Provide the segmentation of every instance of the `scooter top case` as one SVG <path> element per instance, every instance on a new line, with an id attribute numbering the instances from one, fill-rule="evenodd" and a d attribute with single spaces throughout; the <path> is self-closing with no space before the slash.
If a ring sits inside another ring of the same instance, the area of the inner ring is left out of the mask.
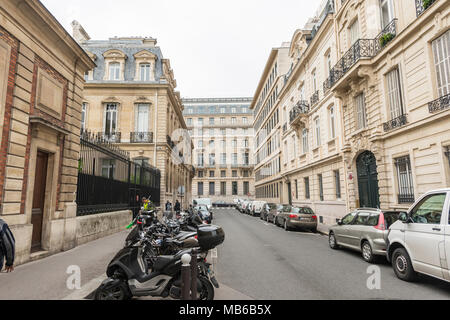
<path id="1" fill-rule="evenodd" d="M 216 247 L 224 242 L 225 238 L 225 234 L 222 228 L 218 226 L 212 225 L 202 225 L 198 227 L 197 235 L 198 233 L 198 241 L 199 245 L 202 250 L 210 250 Z"/>

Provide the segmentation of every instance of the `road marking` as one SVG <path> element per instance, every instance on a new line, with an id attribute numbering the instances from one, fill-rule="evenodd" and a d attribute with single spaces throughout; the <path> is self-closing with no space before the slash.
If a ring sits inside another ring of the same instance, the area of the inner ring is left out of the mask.
<path id="1" fill-rule="evenodd" d="M 63 300 L 85 300 L 87 296 L 94 292 L 107 277 L 105 273 L 103 275 L 97 278 L 93 279 L 83 286 L 78 290 L 76 290 L 72 293 L 62 299 Z"/>

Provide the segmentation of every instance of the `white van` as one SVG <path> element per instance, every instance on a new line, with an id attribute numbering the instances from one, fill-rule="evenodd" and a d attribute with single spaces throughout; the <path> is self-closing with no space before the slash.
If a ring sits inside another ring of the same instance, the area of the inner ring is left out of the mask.
<path id="1" fill-rule="evenodd" d="M 388 236 L 387 258 L 392 264 L 395 273 L 397 277 L 405 281 L 414 281 L 417 272 L 450 282 L 450 188 L 428 192 L 417 200 L 415 204 L 409 209 L 407 213 L 400 214 L 399 220 L 391 225 Z"/>
<path id="2" fill-rule="evenodd" d="M 209 211 L 211 211 L 212 207 L 212 202 L 210 198 L 200 198 L 198 199 L 194 199 L 194 203 L 196 203 L 198 205 L 206 205 Z"/>
<path id="3" fill-rule="evenodd" d="M 261 213 L 263 209 L 266 202 L 262 201 L 254 201 L 251 203 L 250 214 L 253 216 L 260 216 Z"/>

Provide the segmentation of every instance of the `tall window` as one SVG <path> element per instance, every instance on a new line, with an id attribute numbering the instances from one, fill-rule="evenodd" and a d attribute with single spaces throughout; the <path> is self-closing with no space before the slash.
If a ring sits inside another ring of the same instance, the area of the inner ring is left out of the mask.
<path id="1" fill-rule="evenodd" d="M 365 97 L 364 93 L 362 93 L 355 97 L 356 115 L 356 126 L 357 130 L 364 128 L 367 126 L 367 120 L 365 102 Z"/>
<path id="2" fill-rule="evenodd" d="M 226 165 L 227 160 L 226 157 L 226 153 L 221 153 L 221 165 Z"/>
<path id="3" fill-rule="evenodd" d="M 233 140 L 232 141 L 232 148 L 236 148 L 237 146 L 237 140 L 235 139 Z"/>
<path id="4" fill-rule="evenodd" d="M 209 142 L 209 146 L 210 150 L 214 150 L 215 148 L 215 144 L 214 140 L 210 140 Z"/>
<path id="5" fill-rule="evenodd" d="M 238 195 L 238 182 L 232 182 L 232 195 Z"/>
<path id="6" fill-rule="evenodd" d="M 209 185 L 209 195 L 213 195 L 211 196 L 215 195 L 215 184 L 214 182 L 210 182 Z"/>
<path id="7" fill-rule="evenodd" d="M 110 63 L 109 64 L 109 80 L 120 80 L 120 63 L 114 62 Z"/>
<path id="8" fill-rule="evenodd" d="M 204 176 L 204 172 L 202 171 L 198 171 L 198 178 L 203 178 Z"/>
<path id="9" fill-rule="evenodd" d="M 390 112 L 391 120 L 398 118 L 404 114 L 400 82 L 400 77 L 398 67 L 387 74 L 388 95 L 389 101 Z"/>
<path id="10" fill-rule="evenodd" d="M 341 197 L 341 189 L 340 174 L 339 170 L 335 170 L 334 172 L 335 180 L 336 198 L 336 199 L 340 199 Z"/>
<path id="11" fill-rule="evenodd" d="M 234 113 L 232 114 L 236 113 L 236 108 L 232 108 L 231 111 L 231 113 Z"/>
<path id="12" fill-rule="evenodd" d="M 394 16 L 393 13 L 393 5 L 392 0 L 380 0 L 381 16 L 381 24 L 383 29 L 392 21 Z"/>
<path id="13" fill-rule="evenodd" d="M 221 182 L 220 194 L 223 196 L 227 195 L 226 194 L 226 182 Z"/>
<path id="14" fill-rule="evenodd" d="M 332 107 L 329 109 L 330 123 L 330 138 L 333 139 L 336 137 L 335 120 L 335 114 L 334 107 Z"/>
<path id="15" fill-rule="evenodd" d="M 313 92 L 315 93 L 317 90 L 317 84 L 316 71 L 315 69 L 312 73 L 312 80 Z"/>
<path id="16" fill-rule="evenodd" d="M 215 119 L 213 118 L 209 118 L 209 125 L 214 125 L 215 123 Z"/>
<path id="17" fill-rule="evenodd" d="M 232 117 L 231 120 L 231 124 L 236 124 L 236 117 Z"/>
<path id="18" fill-rule="evenodd" d="M 115 104 L 108 104 L 106 105 L 105 124 L 105 135 L 109 136 L 115 134 L 117 129 L 117 105 Z"/>
<path id="19" fill-rule="evenodd" d="M 248 118 L 247 117 L 243 117 L 242 120 L 243 124 L 248 124 Z"/>
<path id="20" fill-rule="evenodd" d="M 397 169 L 398 191 L 399 189 L 398 200 L 399 203 L 414 203 L 414 192 L 413 179 L 411 169 L 410 158 L 409 156 L 405 156 L 395 159 L 395 164 Z"/>
<path id="21" fill-rule="evenodd" d="M 450 30 L 443 35 L 434 41 L 432 43 L 437 80 L 438 92 L 440 98 L 446 95 L 450 94 Z"/>
<path id="22" fill-rule="evenodd" d="M 214 166 L 215 164 L 215 155 L 216 154 L 212 153 L 210 154 L 209 155 L 209 165 Z"/>
<path id="23" fill-rule="evenodd" d="M 244 153 L 244 165 L 249 165 L 249 153 Z"/>
<path id="24" fill-rule="evenodd" d="M 302 149 L 304 154 L 308 152 L 309 151 L 308 136 L 308 131 L 307 129 L 303 129 L 302 132 Z"/>
<path id="25" fill-rule="evenodd" d="M 244 182 L 243 183 L 243 194 L 245 195 L 249 195 L 249 183 L 250 182 L 246 181 Z"/>
<path id="26" fill-rule="evenodd" d="M 149 122 L 149 105 L 147 104 L 138 104 L 137 106 L 135 122 L 136 124 L 136 132 L 148 132 Z"/>
<path id="27" fill-rule="evenodd" d="M 238 161 L 237 160 L 238 156 L 237 153 L 233 153 L 232 156 L 232 165 L 236 166 Z"/>
<path id="28" fill-rule="evenodd" d="M 315 119 L 315 131 L 316 145 L 318 148 L 321 144 L 321 137 L 320 122 L 320 118 L 318 117 L 316 118 Z"/>
<path id="29" fill-rule="evenodd" d="M 150 81 L 150 77 L 151 65 L 149 64 L 140 64 L 140 80 L 143 81 Z"/>
<path id="30" fill-rule="evenodd" d="M 198 118 L 198 124 L 199 126 L 203 126 L 204 122 L 203 120 L 205 119 L 201 118 Z"/>
<path id="31" fill-rule="evenodd" d="M 247 148 L 249 147 L 249 141 L 250 140 L 246 139 L 244 141 L 244 147 Z"/>
<path id="32" fill-rule="evenodd" d="M 198 140 L 198 148 L 203 148 L 204 144 L 203 146 L 203 140 Z"/>
<path id="33" fill-rule="evenodd" d="M 305 199 L 310 199 L 310 188 L 309 177 L 305 177 L 307 178 L 304 178 L 305 192 Z"/>
<path id="34" fill-rule="evenodd" d="M 83 103 L 82 105 L 81 120 L 81 131 L 85 131 L 86 129 L 86 124 L 87 108 L 87 103 Z"/>
<path id="35" fill-rule="evenodd" d="M 332 69 L 331 53 L 328 53 L 326 59 L 327 72 L 329 75 Z"/>
<path id="36" fill-rule="evenodd" d="M 298 195 L 298 180 L 295 180 L 295 192 L 296 198 L 297 200 L 299 196 Z"/>
<path id="37" fill-rule="evenodd" d="M 204 165 L 204 155 L 203 153 L 199 153 L 198 155 L 197 162 L 198 166 L 199 166 L 203 167 Z"/>
<path id="38" fill-rule="evenodd" d="M 360 38 L 359 27 L 359 21 L 357 18 L 352 24 L 349 29 L 349 39 L 350 41 L 349 45 L 351 46 Z"/>
<path id="39" fill-rule="evenodd" d="M 323 182 L 323 178 L 322 174 L 319 174 L 318 177 L 319 189 L 319 193 L 320 201 L 324 201 L 324 197 Z"/>
<path id="40" fill-rule="evenodd" d="M 187 121 L 187 125 L 190 126 L 192 125 L 192 118 L 188 118 Z"/>
<path id="41" fill-rule="evenodd" d="M 226 172 L 227 171 L 223 170 L 221 172 L 221 177 L 224 178 L 226 177 Z"/>
<path id="42" fill-rule="evenodd" d="M 198 182 L 197 194 L 201 196 L 202 195 L 204 194 L 204 187 L 203 182 Z"/>
<path id="43" fill-rule="evenodd" d="M 221 146 L 224 151 L 226 148 L 226 140 L 222 140 L 221 142 Z"/>
<path id="44" fill-rule="evenodd" d="M 223 125 L 225 124 L 225 119 L 226 118 L 222 117 L 220 119 L 220 124 Z"/>

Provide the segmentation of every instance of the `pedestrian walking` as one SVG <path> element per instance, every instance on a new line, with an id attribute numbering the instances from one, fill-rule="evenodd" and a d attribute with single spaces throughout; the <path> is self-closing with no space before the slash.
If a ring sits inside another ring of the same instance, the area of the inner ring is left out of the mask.
<path id="1" fill-rule="evenodd" d="M 15 246 L 15 240 L 13 235 L 8 225 L 4 220 L 0 219 L 0 272 L 3 268 L 5 256 L 6 258 L 5 269 L 7 273 L 14 271 Z"/>
<path id="2" fill-rule="evenodd" d="M 166 211 L 172 211 L 172 204 L 168 201 L 167 200 L 165 207 Z"/>

